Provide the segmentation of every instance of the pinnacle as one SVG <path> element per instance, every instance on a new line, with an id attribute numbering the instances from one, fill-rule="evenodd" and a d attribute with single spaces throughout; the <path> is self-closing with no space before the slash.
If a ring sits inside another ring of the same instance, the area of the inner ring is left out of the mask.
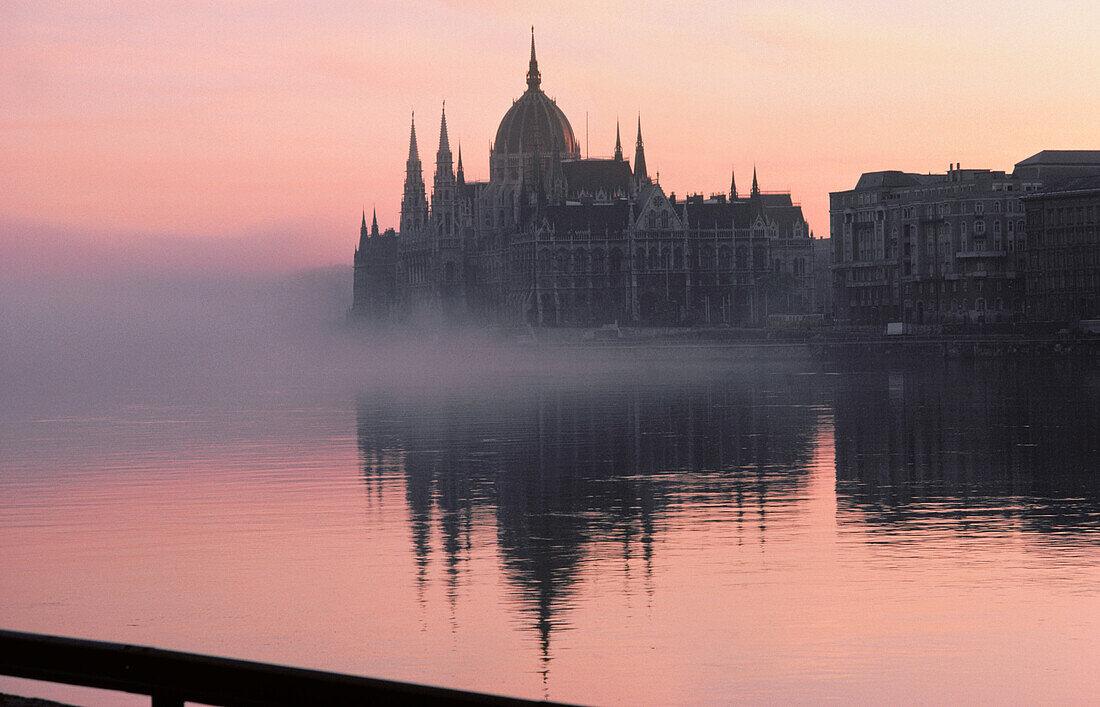
<path id="1" fill-rule="evenodd" d="M 438 154 L 441 156 L 450 153 L 449 143 L 446 120 L 445 107 L 445 102 L 444 100 L 441 120 L 440 139 Z"/>
<path id="2" fill-rule="evenodd" d="M 534 28 L 532 24 L 531 31 L 531 50 L 529 68 L 527 75 L 528 90 L 537 90 L 541 82 L 541 76 L 538 67 L 535 49 Z"/>
<path id="3" fill-rule="evenodd" d="M 411 123 L 409 158 L 409 163 L 419 162 L 418 152 L 416 139 L 415 126 L 415 113 L 413 113 Z"/>

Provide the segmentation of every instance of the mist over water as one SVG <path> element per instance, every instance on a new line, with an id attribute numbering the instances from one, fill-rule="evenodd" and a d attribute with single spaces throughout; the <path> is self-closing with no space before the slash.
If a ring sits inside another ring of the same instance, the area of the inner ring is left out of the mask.
<path id="1" fill-rule="evenodd" d="M 489 331 L 424 329 L 378 332 L 345 325 L 350 269 L 323 268 L 299 272 L 221 273 L 197 270 L 0 283 L 0 566 L 0 626 L 13 629 L 103 639 L 523 696 L 590 703 L 862 700 L 1086 700 L 1100 688 L 1091 663 L 1100 650 L 1100 474 L 1100 373 L 1078 364 L 899 362 L 877 366 L 828 364 L 795 354 L 780 362 L 751 349 L 714 346 L 524 346 Z"/>

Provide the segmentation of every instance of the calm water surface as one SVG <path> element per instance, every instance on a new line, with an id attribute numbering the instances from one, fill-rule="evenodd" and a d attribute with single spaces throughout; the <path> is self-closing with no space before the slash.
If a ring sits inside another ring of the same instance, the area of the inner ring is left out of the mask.
<path id="1" fill-rule="evenodd" d="M 723 701 L 1088 702 L 1100 692 L 1100 372 L 1061 363 L 1044 367 L 974 364 L 836 369 L 810 363 L 750 365 L 686 350 L 653 363 L 643 354 L 611 353 L 613 374 L 583 378 L 560 368 L 498 374 L 477 385 L 419 379 L 356 382 L 327 375 L 293 383 L 260 375 L 234 385 L 191 386 L 83 399 L 79 405 L 10 406 L 0 421 L 0 627 L 133 643 L 521 696 L 588 703 L 701 703 Z"/>

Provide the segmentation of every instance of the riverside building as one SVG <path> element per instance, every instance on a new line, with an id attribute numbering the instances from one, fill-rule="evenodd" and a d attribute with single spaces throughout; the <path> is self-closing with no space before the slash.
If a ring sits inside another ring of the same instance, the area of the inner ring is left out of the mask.
<path id="1" fill-rule="evenodd" d="M 1050 189 L 1027 196 L 1024 200 L 1026 230 L 1029 235 L 1026 253 L 1025 278 L 1030 318 L 1054 322 L 1087 319 L 1100 319 L 1100 174 L 1089 177 L 1080 177 Z"/>
<path id="2" fill-rule="evenodd" d="M 1100 151 L 1044 151 L 1017 164 L 1012 173 L 951 165 L 947 173 L 922 175 L 897 171 L 865 172 L 852 190 L 830 193 L 830 224 L 833 247 L 833 279 L 837 320 L 857 324 L 881 324 L 887 322 L 936 323 L 1017 321 L 1029 314 L 1024 279 L 1029 241 L 1023 198 L 1047 186 L 1085 173 L 1100 173 Z"/>
<path id="3" fill-rule="evenodd" d="M 352 315 L 374 321 L 462 322 L 545 326 L 763 324 L 771 314 L 798 314 L 812 311 L 814 304 L 813 238 L 800 206 L 786 193 L 766 193 L 759 188 L 755 170 L 748 195 L 740 194 L 732 177 L 729 194 L 676 196 L 665 192 L 648 168 L 639 118 L 632 163 L 624 155 L 618 130 L 612 158 L 584 159 L 570 123 L 562 109 L 542 91 L 533 35 L 526 90 L 505 113 L 490 149 L 488 182 L 466 181 L 460 150 L 453 163 L 445 111 L 442 116 L 430 203 L 425 185 L 414 123 L 411 128 L 399 230 L 380 234 L 376 223 L 368 230 L 364 213 L 356 255 Z"/>

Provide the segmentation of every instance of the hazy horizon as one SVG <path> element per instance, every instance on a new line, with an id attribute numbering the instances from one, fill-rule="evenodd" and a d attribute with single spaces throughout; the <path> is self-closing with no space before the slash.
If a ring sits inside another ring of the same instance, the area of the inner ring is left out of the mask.
<path id="1" fill-rule="evenodd" d="M 931 3 L 913 6 L 867 1 L 838 7 L 827 3 L 610 5 L 443 2 L 411 5 L 330 3 L 310 10 L 293 3 L 143 3 L 120 1 L 92 6 L 13 1 L 0 10 L 0 98 L 8 109 L 0 123 L 0 146 L 7 158 L 0 175 L 0 218 L 105 244 L 140 242 L 145 235 L 263 244 L 240 254 L 242 270 L 350 263 L 361 212 L 377 208 L 381 227 L 396 226 L 407 151 L 410 110 L 415 110 L 426 181 L 431 182 L 441 103 L 446 100 L 452 147 L 461 146 L 468 179 L 487 178 L 488 146 L 505 111 L 522 92 L 531 24 L 535 26 L 544 90 L 563 107 L 586 154 L 610 155 L 618 118 L 630 153 L 637 115 L 641 115 L 649 167 L 668 192 L 727 192 L 732 168 L 743 192 L 756 166 L 763 190 L 791 190 L 817 236 L 828 236 L 827 193 L 851 188 L 862 172 L 883 169 L 940 173 L 950 164 L 1003 170 L 1043 149 L 1093 149 L 1100 95 L 1080 88 L 1100 84 L 1100 63 L 1090 30 L 1100 24 L 1100 9 L 1084 1 L 1045 6 L 1005 3 Z M 0 235 L 0 246 L 19 237 L 7 226 Z"/>

